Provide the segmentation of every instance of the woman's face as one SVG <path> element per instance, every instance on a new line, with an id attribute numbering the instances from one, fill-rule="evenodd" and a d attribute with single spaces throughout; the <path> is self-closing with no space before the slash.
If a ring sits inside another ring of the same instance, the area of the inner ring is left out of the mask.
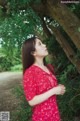
<path id="1" fill-rule="evenodd" d="M 34 56 L 37 57 L 44 57 L 48 55 L 48 51 L 45 44 L 42 43 L 40 39 L 39 41 L 38 37 L 35 41 L 35 49 Z"/>

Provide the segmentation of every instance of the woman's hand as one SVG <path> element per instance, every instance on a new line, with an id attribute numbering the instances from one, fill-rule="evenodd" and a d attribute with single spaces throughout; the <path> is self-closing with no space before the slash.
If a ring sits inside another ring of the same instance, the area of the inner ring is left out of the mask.
<path id="1" fill-rule="evenodd" d="M 60 84 L 58 86 L 54 87 L 55 89 L 55 94 L 58 95 L 63 95 L 65 93 L 65 89 L 66 89 L 64 85 Z"/>
<path id="2" fill-rule="evenodd" d="M 44 93 L 39 95 L 36 95 L 32 100 L 28 101 L 29 103 L 29 105 L 33 106 L 41 103 L 45 101 L 49 98 L 54 95 L 63 95 L 65 92 L 65 86 L 61 84 L 59 84 L 59 85 L 53 88 L 52 88 Z"/>

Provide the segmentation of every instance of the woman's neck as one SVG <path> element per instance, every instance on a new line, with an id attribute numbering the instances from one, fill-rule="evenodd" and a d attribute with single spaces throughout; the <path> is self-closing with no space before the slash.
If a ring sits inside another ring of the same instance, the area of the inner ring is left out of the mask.
<path id="1" fill-rule="evenodd" d="M 44 59 L 40 58 L 35 60 L 34 65 L 37 65 L 43 67 L 44 65 L 43 60 Z"/>

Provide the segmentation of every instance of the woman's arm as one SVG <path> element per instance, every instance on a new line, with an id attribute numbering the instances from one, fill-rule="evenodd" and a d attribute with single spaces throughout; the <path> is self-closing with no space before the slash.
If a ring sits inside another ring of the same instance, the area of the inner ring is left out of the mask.
<path id="1" fill-rule="evenodd" d="M 65 89 L 64 85 L 59 84 L 58 86 L 53 88 L 46 92 L 42 94 L 35 96 L 32 100 L 28 101 L 29 105 L 32 106 L 36 105 L 43 102 L 53 95 L 63 95 L 65 93 Z"/>

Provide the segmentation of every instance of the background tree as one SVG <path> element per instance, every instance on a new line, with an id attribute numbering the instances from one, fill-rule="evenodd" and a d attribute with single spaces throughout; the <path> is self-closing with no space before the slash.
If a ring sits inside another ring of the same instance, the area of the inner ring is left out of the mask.
<path id="1" fill-rule="evenodd" d="M 45 34 L 45 31 L 49 38 L 50 33 L 47 26 L 47 23 L 45 18 L 48 18 L 48 22 L 49 20 L 48 24 L 50 24 L 56 20 L 57 21 L 59 25 L 57 26 L 62 26 L 62 28 L 66 33 L 69 37 L 71 42 L 72 41 L 75 44 L 76 48 L 80 50 L 80 23 L 79 18 L 74 15 L 74 13 L 72 13 L 66 5 L 62 4 L 60 0 L 52 1 L 54 0 L 47 1 L 49 0 L 42 0 L 44 1 L 39 0 L 35 0 L 34 2 L 31 0 L 18 1 L 17 2 L 15 1 L 10 0 L 6 1 L 6 0 L 4 2 L 2 1 L 0 2 L 2 9 L 2 13 L 4 13 L 9 18 L 10 16 L 14 16 L 16 15 L 16 19 L 13 17 L 18 23 L 16 24 L 14 21 L 14 24 L 15 28 L 18 28 L 18 32 L 17 29 L 15 31 L 17 34 L 19 31 L 19 36 L 21 37 L 22 28 L 20 33 L 20 26 L 23 26 L 23 30 L 27 25 L 28 28 L 26 30 L 28 29 L 28 32 L 25 31 L 26 35 L 29 31 L 29 33 L 35 33 L 31 31 L 35 29 L 33 28 L 37 28 L 35 30 L 40 27 L 38 27 L 40 23 L 38 21 L 39 20 L 44 23 L 42 27 L 45 26 L 44 32 Z M 67 45 L 68 50 L 64 51 L 68 58 L 76 67 L 79 73 L 80 73 L 80 60 L 75 58 L 77 57 L 70 51 L 70 47 L 72 49 L 69 44 L 71 43 L 68 43 L 69 47 L 69 49 Z M 56 33 L 54 36 L 57 38 L 57 36 L 59 37 L 58 38 L 60 37 L 59 34 L 57 35 L 56 37 Z M 53 35 L 55 33 L 53 28 L 50 29 L 53 31 Z M 41 18 L 36 20 L 35 20 L 38 16 Z M 37 20 L 38 25 L 38 26 L 36 26 L 36 22 Z M 34 11 L 35 11 L 37 15 L 33 15 L 35 14 Z M 25 16 L 23 17 L 20 19 L 21 16 Z M 30 28 L 30 24 L 31 26 L 32 24 L 31 29 Z M 54 28 L 56 29 L 57 27 L 55 26 Z M 20 25 L 18 27 L 17 24 L 18 24 Z M 54 24 L 50 25 L 53 26 L 54 26 Z M 60 45 L 59 39 L 58 40 L 58 41 Z M 18 13 L 16 14 L 15 13 L 15 12 Z M 17 15 L 19 16 L 17 18 Z M 33 17 L 34 18 L 34 22 L 33 19 Z M 15 37 L 17 38 L 16 35 Z M 27 18 L 27 22 L 26 20 Z M 63 38 L 65 38 L 64 36 Z M 31 24 L 30 23 L 31 21 Z M 66 46 L 66 43 L 65 44 Z M 65 49 L 65 46 L 64 47 Z"/>

